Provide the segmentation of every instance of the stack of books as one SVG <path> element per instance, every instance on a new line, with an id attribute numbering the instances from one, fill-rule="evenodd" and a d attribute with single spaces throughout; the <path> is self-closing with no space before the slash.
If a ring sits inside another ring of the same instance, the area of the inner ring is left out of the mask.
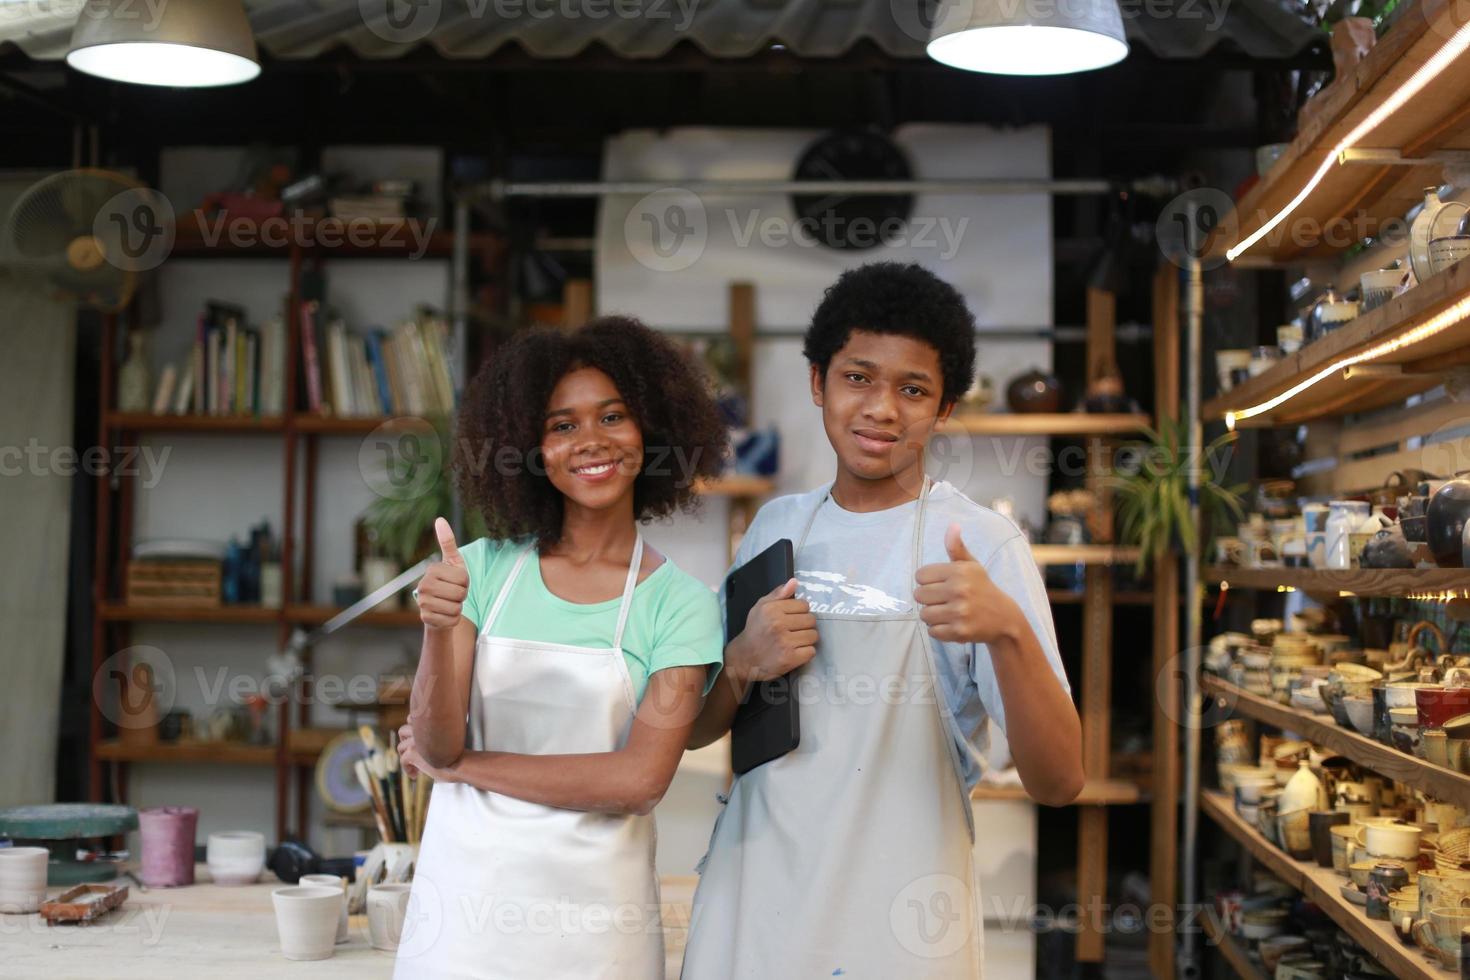
<path id="1" fill-rule="evenodd" d="M 444 318 L 425 309 L 390 331 L 374 328 L 359 334 L 348 331 L 345 321 L 310 299 L 301 306 L 301 334 L 303 373 L 300 401 L 304 411 L 322 416 L 363 417 L 398 415 L 448 415 L 454 410 L 455 396 L 450 364 L 451 348 L 448 328 Z"/>

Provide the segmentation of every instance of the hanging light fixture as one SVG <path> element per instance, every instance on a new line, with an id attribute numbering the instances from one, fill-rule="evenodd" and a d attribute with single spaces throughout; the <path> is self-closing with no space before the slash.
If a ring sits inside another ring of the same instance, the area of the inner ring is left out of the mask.
<path id="1" fill-rule="evenodd" d="M 87 0 L 75 27 L 66 61 L 77 70 L 111 80 L 140 84 L 183 87 L 207 87 L 244 83 L 260 73 L 255 40 L 241 0 L 168 0 L 160 4 L 145 4 L 130 0 Z"/>
<path id="2" fill-rule="evenodd" d="M 1057 75 L 1096 69 L 1118 62 L 1129 54 L 1118 0 L 941 0 L 927 50 L 929 56 L 942 64 L 966 70 L 1007 75 Z"/>

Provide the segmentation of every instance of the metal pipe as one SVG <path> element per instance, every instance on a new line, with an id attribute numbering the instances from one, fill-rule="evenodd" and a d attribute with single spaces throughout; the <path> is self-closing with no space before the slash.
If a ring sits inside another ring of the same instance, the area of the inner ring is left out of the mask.
<path id="1" fill-rule="evenodd" d="M 1184 555 L 1185 628 L 1183 673 L 1185 686 L 1184 721 L 1185 744 L 1182 833 L 1182 869 L 1181 912 L 1190 916 L 1197 904 L 1197 856 L 1200 774 L 1200 722 L 1203 710 L 1200 689 L 1202 609 L 1199 593 L 1199 564 L 1194 555 Z M 1200 250 L 1193 241 L 1185 256 L 1185 288 L 1183 310 L 1186 333 L 1186 419 L 1191 457 L 1187 468 L 1189 519 L 1192 527 L 1199 529 L 1202 431 L 1200 414 L 1203 302 L 1203 282 Z M 1178 963 L 1180 977 L 1198 977 L 1199 973 L 1194 931 L 1184 929 Z M 1199 228 L 1195 206 L 1191 205 L 1189 227 L 1197 235 Z"/>
<path id="2" fill-rule="evenodd" d="M 469 192 L 496 200 L 518 197 L 539 198 L 587 198 L 616 194 L 643 195 L 673 189 L 700 195 L 810 194 L 819 195 L 868 196 L 920 193 L 967 195 L 1019 195 L 1023 194 L 1100 195 L 1124 191 L 1153 196 L 1166 196 L 1176 191 L 1176 182 L 1161 175 L 1121 182 L 1095 179 L 996 178 L 992 179 L 840 180 L 652 180 L 535 182 L 495 180 L 474 186 Z"/>

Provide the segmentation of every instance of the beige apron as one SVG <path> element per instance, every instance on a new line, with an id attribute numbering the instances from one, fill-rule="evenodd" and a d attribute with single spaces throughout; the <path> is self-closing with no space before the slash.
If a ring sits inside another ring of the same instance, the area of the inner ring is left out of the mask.
<path id="1" fill-rule="evenodd" d="M 663 980 L 664 954 L 655 863 L 655 826 L 652 816 L 614 815 L 549 807 L 455 783 L 436 783 L 434 787 L 395 971 L 395 979 L 482 978 L 486 980 Z M 618 750 L 625 742 L 637 707 L 621 645 L 641 562 L 644 541 L 638 534 L 610 648 L 593 648 L 495 637 L 491 631 L 526 561 L 535 559 L 534 547 L 523 551 L 495 601 L 477 641 L 470 694 L 468 740 L 470 749 L 529 754 L 597 753 Z"/>
<path id="2" fill-rule="evenodd" d="M 957 748 L 946 724 L 947 707 L 937 685 L 928 633 L 914 604 L 910 612 L 888 615 L 816 613 L 819 640 L 815 657 L 797 673 L 792 689 L 800 700 L 801 740 L 798 749 L 736 778 L 700 869 L 682 980 L 812 980 L 837 976 L 853 980 L 976 980 L 981 974 L 982 932 L 979 890 L 972 863 L 973 823 Z M 930 487 L 927 479 L 916 509 L 911 551 L 914 571 L 919 567 L 924 508 Z M 813 523 L 814 509 L 797 544 L 798 553 Z"/>

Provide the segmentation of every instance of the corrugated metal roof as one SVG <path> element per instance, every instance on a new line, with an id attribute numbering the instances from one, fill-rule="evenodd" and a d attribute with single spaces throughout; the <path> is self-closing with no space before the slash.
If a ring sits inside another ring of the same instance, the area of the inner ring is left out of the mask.
<path id="1" fill-rule="evenodd" d="M 245 0 L 260 47 L 275 59 L 309 59 L 342 47 L 365 59 L 395 59 L 425 45 L 449 59 L 482 59 L 513 43 L 538 59 L 570 58 L 599 46 L 622 58 L 645 59 L 661 57 L 686 40 L 713 58 L 744 58 L 778 44 L 802 58 L 837 58 L 865 41 L 896 58 L 924 59 L 924 32 L 918 6 L 934 0 L 416 0 Z M 1315 45 L 1325 46 L 1325 36 L 1278 0 L 1121 0 L 1129 41 L 1162 58 L 1198 58 L 1217 48 L 1258 59 L 1288 59 Z M 32 59 L 62 59 L 82 0 L 0 0 L 0 44 L 15 43 Z M 411 14 L 402 22 L 387 17 L 388 4 Z M 139 0 L 132 6 L 145 13 L 150 5 Z M 944 2 L 1001 2 L 997 0 L 940 0 Z M 1032 0 L 1056 4 L 1065 0 Z"/>

